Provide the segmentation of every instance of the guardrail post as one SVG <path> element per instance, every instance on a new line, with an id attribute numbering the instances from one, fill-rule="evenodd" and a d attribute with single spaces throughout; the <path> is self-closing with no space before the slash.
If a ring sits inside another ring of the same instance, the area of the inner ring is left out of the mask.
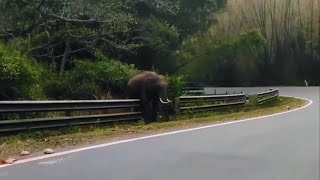
<path id="1" fill-rule="evenodd" d="M 67 110 L 65 113 L 66 116 L 71 116 L 71 111 Z"/>
<path id="2" fill-rule="evenodd" d="M 174 110 L 176 115 L 180 114 L 180 97 L 176 97 L 174 101 Z"/>
<path id="3" fill-rule="evenodd" d="M 250 99 L 248 94 L 245 94 L 245 101 L 247 104 L 250 103 Z M 242 93 L 242 92 L 241 91 L 241 93 Z"/>

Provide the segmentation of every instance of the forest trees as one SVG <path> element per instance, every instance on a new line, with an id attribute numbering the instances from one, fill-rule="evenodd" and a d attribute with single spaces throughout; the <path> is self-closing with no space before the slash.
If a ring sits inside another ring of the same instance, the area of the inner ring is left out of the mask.
<path id="1" fill-rule="evenodd" d="M 216 41 L 223 42 L 247 32 L 257 28 L 267 43 L 263 51 L 259 51 L 259 54 L 255 54 L 250 57 L 246 57 L 244 61 L 239 61 L 235 65 L 233 60 L 227 61 L 230 68 L 229 71 L 221 71 L 220 74 L 215 74 L 212 78 L 233 76 L 229 72 L 236 72 L 240 69 L 244 72 L 252 74 L 250 76 L 257 78 L 247 83 L 241 83 L 240 80 L 224 82 L 230 85 L 304 85 L 304 80 L 308 80 L 310 85 L 320 85 L 320 79 L 320 1 L 315 0 L 229 0 L 226 10 L 217 17 L 218 23 L 208 31 L 207 36 L 198 39 L 198 41 Z M 207 59 L 205 57 L 197 59 L 184 68 L 187 70 L 194 64 L 201 63 L 201 59 Z M 211 55 L 211 60 L 213 64 L 217 65 L 219 59 Z M 256 68 L 253 70 L 245 63 L 255 64 Z M 210 83 L 219 85 L 218 80 L 212 80 Z M 246 77 L 236 76 L 244 81 Z M 243 55 L 240 51 L 238 56 Z M 197 57 L 197 52 L 193 56 Z"/>
<path id="2" fill-rule="evenodd" d="M 197 81 L 201 81 L 208 84 L 213 84 L 216 86 L 250 86 L 259 83 L 260 75 L 258 71 L 258 66 L 263 63 L 258 58 L 259 54 L 263 53 L 264 50 L 267 45 L 266 41 L 258 29 L 252 29 L 252 30 L 233 36 L 223 39 L 222 41 L 218 40 L 207 40 L 205 43 L 198 47 L 189 56 L 199 55 L 190 62 L 186 63 L 181 70 L 182 71 L 188 74 L 192 74 L 192 78 Z M 201 68 L 201 73 L 198 72 Z"/>
<path id="3" fill-rule="evenodd" d="M 14 0 L 0 0 L 0 40 L 2 51 L 0 58 L 0 99 L 35 98 L 51 98 L 55 99 L 76 98 L 80 99 L 105 97 L 110 92 L 119 92 L 127 78 L 140 70 L 155 70 L 163 74 L 167 73 L 172 74 L 176 73 L 185 74 L 193 80 L 219 86 L 296 85 L 303 85 L 304 80 L 308 81 L 310 85 L 320 85 L 320 0 L 174 0 Z M 31 82 L 32 86 L 13 84 L 9 86 L 10 76 L 15 76 L 15 82 Z M 122 73 L 118 74 L 113 68 L 120 68 Z M 18 80 L 28 77 L 28 81 Z M 78 86 L 78 91 L 71 88 Z M 23 70 L 18 67 L 28 67 Z M 37 97 L 33 96 L 38 94 L 42 96 Z"/>
<path id="4" fill-rule="evenodd" d="M 223 0 L 201 0 L 196 2 L 189 0 L 98 0 L 91 1 L 87 0 L 76 1 L 74 0 L 61 0 L 57 1 L 39 0 L 33 1 L 25 0 L 1 1 L 1 13 L 0 18 L 1 22 L 0 29 L 3 39 L 8 40 L 16 38 L 22 38 L 24 45 L 22 49 L 35 58 L 49 63 L 55 70 L 61 74 L 66 70 L 71 68 L 75 59 L 84 57 L 90 59 L 94 59 L 97 57 L 96 53 L 101 53 L 110 58 L 114 58 L 129 63 L 135 64 L 144 69 L 150 69 L 153 65 L 153 59 L 159 54 L 169 54 L 180 47 L 178 46 L 185 38 L 209 27 L 212 15 L 214 11 L 223 6 Z"/>
<path id="5" fill-rule="evenodd" d="M 174 65 L 174 53 L 186 39 L 209 28 L 213 22 L 212 17 L 217 11 L 225 5 L 226 0 L 200 0 L 196 1 L 188 0 L 61 0 L 52 1 L 47 0 L 1 0 L 0 5 L 0 40 L 4 43 L 4 47 L 12 47 L 23 54 L 22 62 L 35 60 L 48 74 L 53 75 L 40 86 L 45 88 L 45 93 L 51 98 L 94 98 L 97 92 L 118 88 L 113 82 L 106 83 L 115 85 L 107 88 L 98 81 L 90 87 L 100 86 L 95 89 L 88 89 L 93 95 L 84 94 L 80 97 L 79 92 L 73 92 L 72 87 L 68 86 L 68 82 L 79 82 L 78 87 L 89 88 L 83 85 L 91 79 L 87 72 L 95 71 L 105 75 L 113 76 L 104 72 L 100 72 L 99 65 L 104 65 L 102 71 L 111 72 L 107 69 L 119 66 L 125 68 L 122 81 L 132 72 L 137 72 L 138 70 L 131 71 L 131 63 L 137 68 L 145 70 L 159 69 L 164 73 Z M 15 96 L 4 96 L 0 99 L 11 99 Z M 0 67 L 0 72 L 7 72 L 4 67 Z M 76 81 L 72 81 L 72 76 L 78 77 Z M 113 81 L 113 78 L 105 78 L 109 81 Z M 0 56 L 0 62 L 5 62 Z M 7 60 L 9 64 L 15 62 Z M 60 91 L 63 95 L 57 95 Z M 83 72 L 83 75 L 76 74 Z"/>
<path id="6" fill-rule="evenodd" d="M 148 36 L 146 31 L 154 24 L 159 25 L 155 22 L 151 25 L 147 23 L 142 25 L 133 13 L 127 13 L 123 10 L 128 8 L 120 1 L 88 1 L 84 0 L 80 1 L 69 0 L 53 1 L 26 1 L 4 1 L 2 6 L 5 13 L 3 15 L 3 22 L 2 26 L 4 39 L 21 38 L 24 42 L 23 50 L 27 52 L 33 57 L 41 61 L 45 61 L 51 65 L 60 75 L 66 70 L 72 68 L 73 61 L 78 58 L 86 58 L 94 60 L 97 56 L 97 52 L 111 58 L 122 59 L 129 55 L 134 54 L 141 48 L 149 46 L 152 50 L 159 47 L 151 47 L 156 43 L 160 43 L 164 46 L 171 43 L 166 44 L 161 42 L 166 40 L 160 38 L 160 42 L 153 42 Z M 162 33 L 172 39 L 176 36 L 175 29 L 170 27 L 165 24 L 160 24 L 163 26 Z"/>

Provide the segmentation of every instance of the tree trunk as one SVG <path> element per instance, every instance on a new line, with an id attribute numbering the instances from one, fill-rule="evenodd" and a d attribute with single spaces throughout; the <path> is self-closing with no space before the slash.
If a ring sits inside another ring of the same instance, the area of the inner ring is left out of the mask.
<path id="1" fill-rule="evenodd" d="M 320 56 L 320 0 L 318 0 L 318 56 Z"/>
<path id="2" fill-rule="evenodd" d="M 310 1 L 311 4 L 311 8 L 310 6 L 311 10 L 311 15 L 310 20 L 311 18 L 310 23 L 310 47 L 312 57 L 313 55 L 313 25 L 314 13 L 314 9 L 313 4 L 314 6 L 313 0 Z"/>
<path id="3" fill-rule="evenodd" d="M 70 48 L 70 41 L 68 37 L 67 37 L 65 41 L 65 49 L 62 59 L 60 69 L 60 75 L 62 75 L 65 69 L 65 65 L 67 62 L 67 60 Z"/>

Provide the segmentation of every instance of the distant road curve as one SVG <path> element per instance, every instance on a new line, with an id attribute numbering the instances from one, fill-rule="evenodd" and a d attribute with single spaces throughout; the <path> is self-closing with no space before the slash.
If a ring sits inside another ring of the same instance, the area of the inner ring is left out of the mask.
<path id="1" fill-rule="evenodd" d="M 7 180 L 90 180 L 193 180 L 211 179 L 224 180 L 319 180 L 319 98 L 320 91 L 319 87 L 274 87 L 279 88 L 281 96 L 291 96 L 305 98 L 312 101 L 309 106 L 289 113 L 283 113 L 273 116 L 269 116 L 250 121 L 243 121 L 174 132 L 131 140 L 73 150 L 55 154 L 46 158 L 42 157 L 24 160 L 17 164 L 10 166 L 0 166 L 0 180 Z M 249 94 L 260 92 L 269 88 L 219 88 L 219 91 L 242 91 Z M 205 92 L 215 91 L 211 88 L 205 88 Z"/>

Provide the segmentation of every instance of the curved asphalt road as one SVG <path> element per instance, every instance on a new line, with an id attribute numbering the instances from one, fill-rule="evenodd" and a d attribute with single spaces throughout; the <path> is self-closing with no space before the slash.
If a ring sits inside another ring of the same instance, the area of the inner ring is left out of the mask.
<path id="1" fill-rule="evenodd" d="M 297 96 L 313 100 L 313 104 L 304 109 L 286 114 L 255 120 L 175 134 L 119 144 L 111 146 L 88 150 L 5 167 L 0 169 L 0 180 L 7 180 L 126 180 L 214 180 L 319 180 L 319 88 L 312 87 L 310 88 L 279 88 L 281 95 Z M 251 89 L 243 89 L 244 92 L 252 93 L 261 91 L 261 87 Z M 213 89 L 205 89 L 209 92 Z"/>

